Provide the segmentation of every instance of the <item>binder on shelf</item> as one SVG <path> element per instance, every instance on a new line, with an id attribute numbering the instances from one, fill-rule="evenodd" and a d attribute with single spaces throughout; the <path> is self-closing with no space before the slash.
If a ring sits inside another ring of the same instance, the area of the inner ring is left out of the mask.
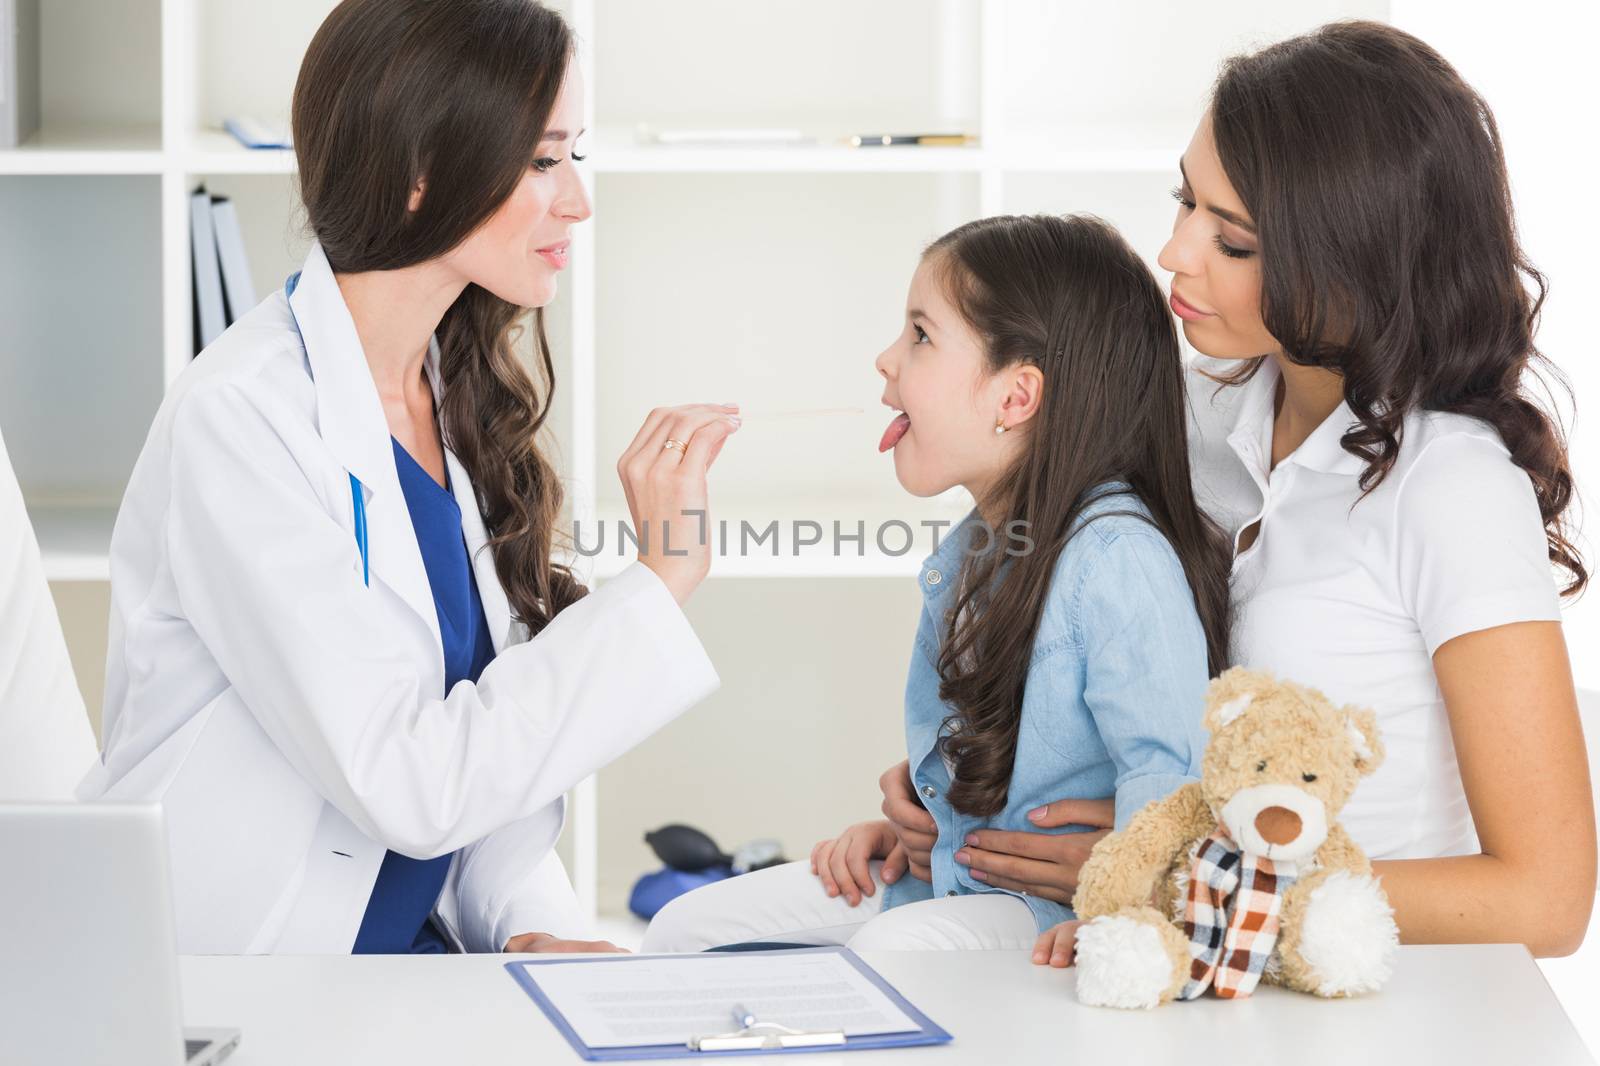
<path id="1" fill-rule="evenodd" d="M 247 116 L 225 118 L 223 127 L 244 147 L 250 149 L 292 149 L 292 139 L 288 132 Z"/>
<path id="2" fill-rule="evenodd" d="M 194 351 L 196 355 L 224 332 L 227 324 L 211 196 L 202 184 L 191 196 L 191 229 L 194 299 Z"/>
<path id="3" fill-rule="evenodd" d="M 225 321 L 230 325 L 255 306 L 257 300 L 236 208 L 232 200 L 224 196 L 212 195 L 211 206 L 225 305 Z"/>
<path id="4" fill-rule="evenodd" d="M 0 0 L 0 149 L 18 147 L 39 129 L 40 122 L 40 0 Z"/>

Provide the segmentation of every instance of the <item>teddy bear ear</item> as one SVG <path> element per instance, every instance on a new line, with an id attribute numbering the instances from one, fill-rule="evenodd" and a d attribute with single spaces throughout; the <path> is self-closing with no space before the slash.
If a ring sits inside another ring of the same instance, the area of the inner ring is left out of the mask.
<path id="1" fill-rule="evenodd" d="M 1355 767 L 1363 776 L 1370 775 L 1383 762 L 1385 754 L 1377 726 L 1375 713 L 1371 710 L 1346 707 L 1343 712 L 1355 755 Z"/>
<path id="2" fill-rule="evenodd" d="M 1211 682 L 1208 691 L 1204 725 L 1213 734 L 1235 721 L 1248 710 L 1261 688 L 1272 685 L 1272 679 L 1265 675 L 1251 672 L 1241 667 L 1232 667 Z"/>
<path id="3" fill-rule="evenodd" d="M 1243 714 L 1254 700 L 1254 694 L 1247 692 L 1229 699 L 1214 708 L 1213 715 L 1218 728 L 1227 726 Z"/>

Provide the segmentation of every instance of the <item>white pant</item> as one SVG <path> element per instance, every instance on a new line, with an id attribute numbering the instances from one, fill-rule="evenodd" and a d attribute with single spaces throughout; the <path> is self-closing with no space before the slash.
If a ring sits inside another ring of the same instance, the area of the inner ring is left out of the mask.
<path id="1" fill-rule="evenodd" d="M 658 912 L 645 934 L 641 950 L 646 953 L 694 952 L 741 942 L 764 941 L 821 945 L 844 945 L 859 950 L 1030 949 L 1039 933 L 1030 908 L 1018 897 L 1000 893 L 962 895 L 906 904 L 884 911 L 880 861 L 869 864 L 876 890 L 852 908 L 842 895 L 830 899 L 808 862 L 802 860 L 712 883 L 675 898 Z"/>

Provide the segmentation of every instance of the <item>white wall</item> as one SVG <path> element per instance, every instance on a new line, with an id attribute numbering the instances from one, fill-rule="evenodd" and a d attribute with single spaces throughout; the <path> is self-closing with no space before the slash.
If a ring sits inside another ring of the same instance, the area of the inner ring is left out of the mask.
<path id="1" fill-rule="evenodd" d="M 1503 137 L 1522 240 L 1531 258 L 1551 281 L 1538 338 L 1540 348 L 1568 376 L 1576 399 L 1577 419 L 1572 423 L 1571 456 L 1581 491 L 1590 502 L 1591 526 L 1582 542 L 1585 558 L 1600 587 L 1600 538 L 1593 523 L 1600 522 L 1600 368 L 1593 314 L 1596 287 L 1595 256 L 1600 250 L 1600 226 L 1595 200 L 1600 154 L 1595 133 L 1594 45 L 1600 20 L 1596 5 L 1568 0 L 1525 0 L 1514 5 L 1444 0 L 1394 0 L 1392 22 L 1426 40 L 1451 62 L 1490 104 Z M 1567 607 L 1564 625 L 1579 687 L 1600 689 L 1600 590 Z"/>
<path id="2" fill-rule="evenodd" d="M 1538 336 L 1539 347 L 1568 377 L 1576 402 L 1576 420 L 1572 422 L 1571 459 L 1581 492 L 1589 501 L 1590 526 L 1579 544 L 1600 590 L 1600 503 L 1600 363 L 1596 357 L 1594 256 L 1600 241 L 1594 198 L 1600 155 L 1595 134 L 1594 44 L 1600 21 L 1595 4 L 1542 0 L 1523 0 L 1515 5 L 1449 2 L 1445 0 L 1394 0 L 1392 22 L 1430 42 L 1489 102 L 1503 138 L 1522 240 L 1531 258 L 1549 279 L 1550 291 Z M 1591 1049 L 1600 1049 L 1600 923 L 1592 921 L 1589 937 L 1577 956 L 1542 963 L 1544 972 Z M 1600 591 L 1565 607 L 1564 625 L 1579 688 L 1600 689 Z M 1590 694 L 1586 707 L 1592 775 L 1600 772 L 1593 760 L 1600 723 L 1600 696 Z"/>

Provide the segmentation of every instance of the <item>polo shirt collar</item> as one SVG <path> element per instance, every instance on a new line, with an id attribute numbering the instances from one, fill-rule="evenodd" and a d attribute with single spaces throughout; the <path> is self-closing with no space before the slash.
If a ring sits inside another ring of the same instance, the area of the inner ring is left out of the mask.
<path id="1" fill-rule="evenodd" d="M 1263 360 L 1259 370 L 1241 388 L 1245 391 L 1236 405 L 1237 417 L 1228 438 L 1229 445 L 1246 465 L 1264 476 L 1270 464 L 1274 416 L 1273 398 L 1281 373 L 1275 360 L 1269 357 Z M 1340 442 L 1343 435 L 1357 422 L 1346 402 L 1342 402 L 1281 465 L 1291 463 L 1317 472 L 1357 477 L 1366 467 L 1364 461 L 1344 449 Z"/>

